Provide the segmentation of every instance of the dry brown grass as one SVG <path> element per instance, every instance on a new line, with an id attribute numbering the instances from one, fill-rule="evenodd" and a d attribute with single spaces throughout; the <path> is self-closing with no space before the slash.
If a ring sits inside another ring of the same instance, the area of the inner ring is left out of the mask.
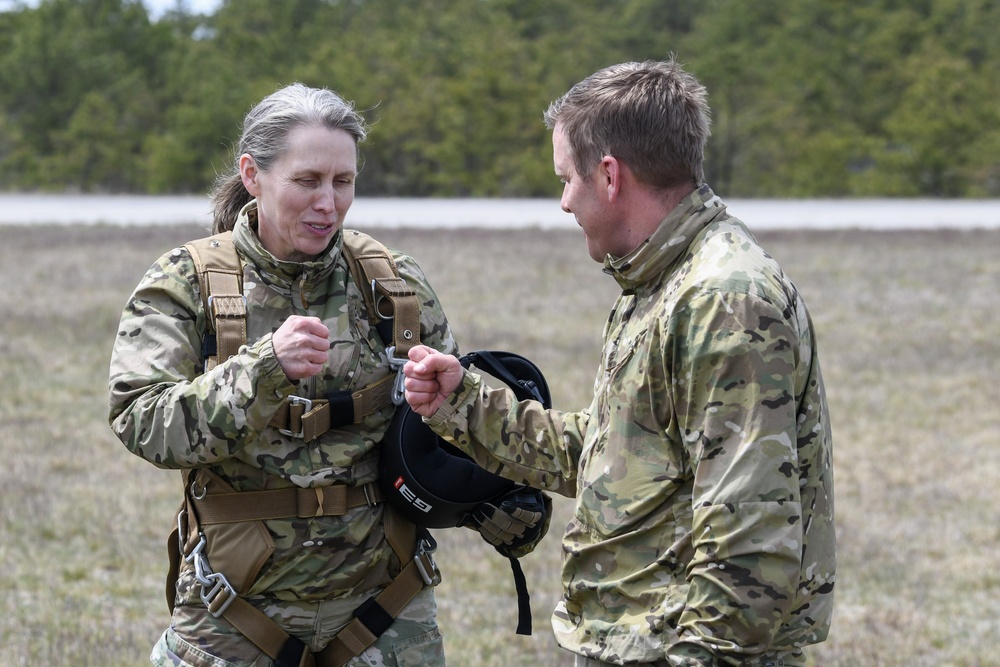
<path id="1" fill-rule="evenodd" d="M 1000 232 L 843 232 L 761 233 L 762 240 L 802 288 L 816 321 L 834 420 L 840 562 L 838 600 L 832 638 L 812 651 L 813 664 L 834 667 L 886 665 L 969 667 L 1000 664 L 1000 577 L 995 549 L 1000 539 L 1000 423 L 995 416 L 1000 398 L 1000 298 Z M 156 255 L 202 232 L 195 227 L 142 228 L 0 227 L 0 456 L 0 665 L 141 665 L 167 620 L 161 584 L 166 561 L 164 541 L 179 496 L 177 477 L 130 456 L 111 435 L 105 420 L 107 359 L 122 303 Z M 515 350 L 538 362 L 551 384 L 556 408 L 583 407 L 589 400 L 602 326 L 617 289 L 587 257 L 578 232 L 378 230 L 377 237 L 416 256 L 439 292 L 464 350 L 488 348 Z M 531 590 L 536 632 L 530 637 L 514 636 L 516 607 L 508 565 L 468 530 L 438 531 L 445 578 L 438 596 L 450 665 L 461 667 L 571 664 L 571 657 L 554 646 L 547 619 L 558 595 L 558 536 L 571 508 L 557 498 L 553 532 L 524 563 Z"/>

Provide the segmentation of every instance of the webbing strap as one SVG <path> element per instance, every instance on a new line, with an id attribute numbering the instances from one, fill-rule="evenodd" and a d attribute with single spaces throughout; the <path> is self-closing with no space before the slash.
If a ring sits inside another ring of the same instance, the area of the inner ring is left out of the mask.
<path id="1" fill-rule="evenodd" d="M 192 498 L 201 525 L 290 518 L 309 518 L 323 516 L 342 516 L 350 509 L 367 505 L 374 505 L 382 501 L 382 494 L 378 484 L 371 483 L 355 487 L 340 484 L 324 487 L 288 488 L 254 491 L 208 494 L 201 498 Z"/>
<path id="2" fill-rule="evenodd" d="M 383 591 L 363 605 L 355 613 L 356 617 L 345 626 L 323 650 L 311 654 L 302 643 L 287 633 L 284 629 L 242 597 L 229 598 L 219 594 L 208 609 L 214 614 L 224 607 L 221 616 L 225 619 L 272 659 L 277 659 L 282 655 L 284 664 L 303 665 L 314 664 L 320 667 L 340 667 L 372 645 L 387 627 L 382 625 L 371 630 L 365 621 L 371 618 L 389 617 L 390 621 L 397 616 L 425 585 L 418 559 L 414 557 Z M 291 649 L 298 646 L 302 652 L 296 657 Z M 365 613 L 373 609 L 379 610 L 373 615 Z"/>
<path id="3" fill-rule="evenodd" d="M 213 367 L 223 360 L 235 355 L 246 340 L 246 301 L 241 288 L 241 277 L 228 272 L 210 270 L 205 273 L 208 288 L 208 312 L 216 333 L 217 354 L 212 360 L 206 360 L 206 367 Z"/>
<path id="4" fill-rule="evenodd" d="M 419 299 L 415 293 L 398 274 L 398 270 L 384 246 L 370 237 L 353 230 L 344 230 L 344 247 L 348 250 L 348 265 L 359 288 L 366 292 L 365 301 L 371 323 L 392 319 L 392 340 L 385 342 L 394 346 L 396 359 L 405 361 L 409 350 L 420 343 Z M 383 299 L 388 299 L 389 305 L 385 304 Z"/>
<path id="5" fill-rule="evenodd" d="M 395 513 L 387 508 L 385 516 L 385 528 L 387 540 L 401 562 L 406 563 L 401 572 L 380 593 L 363 604 L 354 612 L 355 618 L 346 625 L 323 650 L 312 654 L 301 641 L 291 636 L 279 625 L 244 598 L 230 593 L 230 589 L 223 589 L 213 597 L 208 607 L 210 613 L 223 617 L 281 667 L 340 667 L 372 645 L 424 586 L 437 584 L 437 579 L 431 580 L 429 573 L 439 576 L 430 551 L 422 549 L 417 539 L 415 526 L 404 521 L 393 519 Z M 244 496 L 251 492 L 244 492 L 236 495 Z"/>
<path id="6" fill-rule="evenodd" d="M 280 626 L 242 597 L 238 596 L 229 601 L 229 605 L 221 615 L 238 630 L 271 658 L 276 659 L 286 650 L 286 646 L 291 638 Z M 223 595 L 219 595 L 208 610 L 214 614 L 218 612 L 218 608 L 227 602 Z"/>
<path id="7" fill-rule="evenodd" d="M 364 418 L 391 404 L 393 387 L 397 375 L 391 374 L 344 397 L 344 401 L 333 402 L 328 399 L 317 399 L 306 401 L 296 398 L 283 402 L 270 420 L 270 425 L 296 436 L 300 436 L 305 442 L 309 442 L 331 429 L 349 424 L 357 424 L 362 422 Z"/>
<path id="8" fill-rule="evenodd" d="M 191 255 L 198 275 L 208 328 L 205 339 L 215 336 L 214 346 L 205 345 L 205 369 L 209 370 L 238 352 L 240 347 L 246 342 L 246 322 L 247 312 L 246 301 L 242 288 L 242 265 L 232 241 L 232 232 L 227 232 L 187 243 L 185 247 Z"/>
<path id="9" fill-rule="evenodd" d="M 376 605 L 380 613 L 370 614 L 377 619 L 384 614 L 394 619 L 426 584 L 420 570 L 420 559 L 414 558 L 403 569 L 401 573 L 378 595 L 355 612 L 356 618 L 343 628 L 325 648 L 314 656 L 319 667 L 339 667 L 355 656 L 359 655 L 376 641 L 385 628 L 376 628 L 377 632 L 373 632 L 366 624 L 366 611 L 370 611 Z"/>
<path id="10" fill-rule="evenodd" d="M 396 363 L 406 361 L 409 349 L 420 343 L 419 298 L 398 274 L 398 270 L 385 246 L 368 235 L 352 230 L 344 230 L 344 254 L 353 279 L 363 295 L 369 320 L 385 339 L 384 324 L 391 323 L 391 337 L 385 341 Z M 242 288 L 242 265 L 232 241 L 232 232 L 224 233 L 185 244 L 194 261 L 202 288 L 203 302 L 209 329 L 204 346 L 205 370 L 209 370 L 237 353 L 246 342 L 247 303 Z M 327 398 L 312 400 L 309 410 L 293 396 L 290 402 L 284 402 L 271 420 L 271 425 L 309 442 L 332 428 L 361 422 L 367 416 L 391 404 L 396 375 L 390 375 L 354 392 L 334 402 Z"/>

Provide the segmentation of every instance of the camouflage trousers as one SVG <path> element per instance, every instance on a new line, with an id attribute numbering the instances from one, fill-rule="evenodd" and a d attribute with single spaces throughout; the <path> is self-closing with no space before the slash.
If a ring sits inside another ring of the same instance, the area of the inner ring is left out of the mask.
<path id="1" fill-rule="evenodd" d="M 806 663 L 802 652 L 797 650 L 792 652 L 784 652 L 766 655 L 741 664 L 741 667 L 804 667 Z M 574 667 L 618 667 L 608 663 L 577 655 L 575 658 Z M 675 663 L 665 660 L 648 663 L 633 664 L 633 667 L 672 667 Z M 712 667 L 717 667 L 713 663 Z"/>
<path id="2" fill-rule="evenodd" d="M 170 625 L 154 647 L 149 660 L 157 667 L 273 667 L 273 661 L 223 618 L 215 618 L 202 605 L 178 605 L 174 611 Z M 347 667 L 445 667 L 442 638 L 436 622 L 436 604 L 432 588 L 424 588 L 408 605 L 383 635 L 363 653 L 347 663 Z M 370 596 L 363 596 L 319 602 L 275 603 L 262 608 L 264 612 L 288 632 L 301 640 L 313 651 L 321 650 L 352 617 L 352 612 Z"/>

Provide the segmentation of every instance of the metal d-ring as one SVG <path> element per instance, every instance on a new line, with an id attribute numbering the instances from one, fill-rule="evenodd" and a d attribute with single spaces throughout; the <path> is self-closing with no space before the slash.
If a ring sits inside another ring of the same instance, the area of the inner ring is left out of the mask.
<path id="1" fill-rule="evenodd" d="M 200 493 L 198 492 L 196 484 L 196 480 L 192 480 L 191 485 L 191 489 L 192 497 L 196 500 L 200 500 L 204 499 L 207 494 L 207 490 L 208 484 L 204 485 Z"/>
<path id="2" fill-rule="evenodd" d="M 393 315 L 385 316 L 381 314 L 380 307 L 381 303 L 386 297 L 383 295 L 377 293 L 376 287 L 377 279 L 371 279 L 371 287 L 372 301 L 375 314 L 381 321 L 393 320 Z"/>

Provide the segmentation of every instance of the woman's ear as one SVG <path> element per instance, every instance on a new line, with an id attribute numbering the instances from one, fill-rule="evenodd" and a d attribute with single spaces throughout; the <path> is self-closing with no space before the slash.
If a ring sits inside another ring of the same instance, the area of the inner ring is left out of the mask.
<path id="1" fill-rule="evenodd" d="M 239 166 L 241 178 L 244 185 L 249 194 L 254 197 L 259 196 L 260 188 L 257 181 L 259 174 L 255 161 L 249 154 L 243 154 L 239 159 Z"/>

